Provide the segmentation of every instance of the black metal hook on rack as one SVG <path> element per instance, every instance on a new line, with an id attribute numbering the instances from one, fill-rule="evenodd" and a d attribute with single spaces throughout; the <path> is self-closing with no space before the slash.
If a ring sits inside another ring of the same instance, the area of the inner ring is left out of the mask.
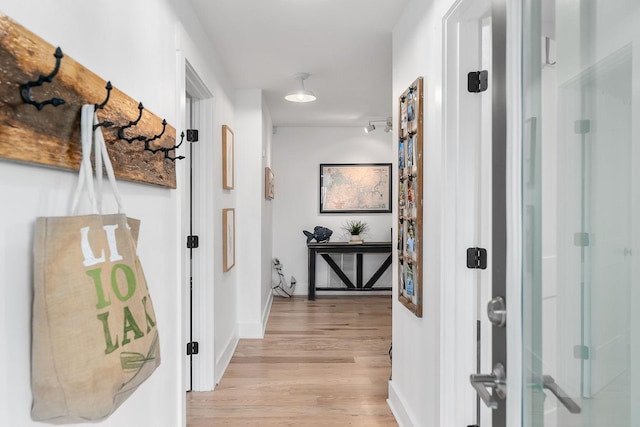
<path id="1" fill-rule="evenodd" d="M 118 128 L 118 138 L 126 141 L 130 144 L 135 141 L 146 141 L 147 137 L 142 135 L 136 136 L 131 138 L 125 137 L 124 130 L 133 126 L 136 126 L 141 119 L 144 108 L 143 104 L 140 102 L 138 106 L 139 112 L 139 116 L 135 121 L 131 121 L 126 125 Z"/>
<path id="2" fill-rule="evenodd" d="M 160 151 L 164 153 L 164 158 L 175 162 L 175 160 L 180 160 L 186 158 L 183 156 L 170 157 L 169 152 L 175 150 L 181 146 L 184 140 L 185 134 L 186 133 L 182 132 L 181 137 L 180 143 L 171 147 L 160 147 L 156 149 L 152 149 L 147 147 L 145 149 L 155 154 Z M 163 125 L 166 125 L 164 119 L 163 121 Z M 164 134 L 164 127 L 163 132 Z"/>
<path id="3" fill-rule="evenodd" d="M 169 156 L 169 152 L 178 149 L 182 144 L 184 140 L 185 134 L 183 131 L 181 134 L 181 138 L 180 143 L 169 148 L 165 148 L 162 150 L 164 153 L 164 157 L 172 161 L 185 159 L 185 157 L 184 156 L 180 156 L 174 157 Z"/>
<path id="4" fill-rule="evenodd" d="M 64 56 L 59 46 L 55 51 L 54 56 L 56 59 L 56 64 L 54 70 L 46 76 L 41 74 L 37 81 L 30 81 L 21 85 L 20 88 L 21 97 L 25 103 L 33 105 L 39 110 L 41 110 L 47 105 L 59 106 L 65 103 L 65 100 L 60 98 L 53 98 L 39 102 L 34 100 L 31 92 L 31 88 L 41 86 L 46 82 L 51 83 L 58 72 L 60 67 L 61 60 Z"/>
<path id="5" fill-rule="evenodd" d="M 149 151 L 154 154 L 160 152 L 164 152 L 164 158 L 174 161 L 177 159 L 184 159 L 184 156 L 170 157 L 169 152 L 174 150 L 180 147 L 184 140 L 185 134 L 183 131 L 181 134 L 181 139 L 180 143 L 171 147 L 159 147 L 155 149 L 151 148 L 149 144 L 152 141 L 161 137 L 164 133 L 167 125 L 166 120 L 163 119 L 163 129 L 161 133 L 145 141 L 145 146 L 144 150 Z"/>
<path id="6" fill-rule="evenodd" d="M 160 147 L 156 149 L 152 149 L 147 146 L 146 145 L 145 150 L 149 151 L 155 154 L 160 151 L 164 153 L 164 158 L 172 161 L 184 159 L 186 157 L 182 156 L 172 157 L 168 153 L 175 150 L 181 146 L 184 140 L 185 134 L 186 133 L 182 132 L 181 137 L 180 143 L 171 147 Z M 164 119 L 162 124 L 165 125 Z M 164 127 L 163 132 L 164 134 Z"/>
<path id="7" fill-rule="evenodd" d="M 107 89 L 107 94 L 105 100 L 100 104 L 94 104 L 94 111 L 97 111 L 99 109 L 103 109 L 106 104 L 108 103 L 110 97 L 111 89 L 112 91 L 112 86 L 110 81 L 108 81 L 105 87 L 106 91 Z M 113 126 L 114 123 L 110 121 L 105 120 L 105 121 L 99 123 L 95 125 L 93 125 L 93 129 L 95 130 L 99 127 L 101 126 L 107 128 Z"/>
<path id="8" fill-rule="evenodd" d="M 112 89 L 112 85 L 110 81 L 107 81 L 105 88 L 107 90 L 107 94 L 105 100 L 100 104 L 94 104 L 94 110 L 103 109 L 106 104 L 108 103 L 110 96 L 111 91 Z"/>
<path id="9" fill-rule="evenodd" d="M 155 153 L 155 152 L 157 152 L 150 148 L 150 147 L 149 143 L 155 140 L 161 138 L 164 133 L 166 129 L 167 123 L 165 118 L 162 122 L 163 128 L 161 132 L 161 133 L 154 136 L 148 139 L 146 139 L 145 144 L 145 150 L 151 151 Z"/>

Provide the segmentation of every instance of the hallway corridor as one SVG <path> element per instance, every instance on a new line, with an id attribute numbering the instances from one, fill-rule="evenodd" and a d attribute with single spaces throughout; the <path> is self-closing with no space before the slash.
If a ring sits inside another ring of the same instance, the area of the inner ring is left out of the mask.
<path id="1" fill-rule="evenodd" d="M 273 304 L 264 340 L 241 340 L 222 380 L 214 392 L 187 392 L 187 427 L 234 426 L 397 426 L 386 402 L 388 381 L 391 370 L 388 352 L 391 339 L 391 296 L 320 296 L 314 301 L 309 301 L 304 297 L 289 299 L 274 298 Z"/>

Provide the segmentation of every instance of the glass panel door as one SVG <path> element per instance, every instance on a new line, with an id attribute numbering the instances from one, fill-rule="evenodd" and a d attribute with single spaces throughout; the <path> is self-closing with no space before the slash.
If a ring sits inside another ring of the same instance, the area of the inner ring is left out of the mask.
<path id="1" fill-rule="evenodd" d="M 640 425 L 640 410 L 636 410 L 640 389 L 640 317 L 633 308 L 640 298 L 640 271 L 638 267 L 638 221 L 640 213 L 638 184 L 640 129 L 640 3 L 636 0 L 523 0 L 523 156 L 522 160 L 523 264 L 523 426 L 592 426 L 627 427 Z"/>

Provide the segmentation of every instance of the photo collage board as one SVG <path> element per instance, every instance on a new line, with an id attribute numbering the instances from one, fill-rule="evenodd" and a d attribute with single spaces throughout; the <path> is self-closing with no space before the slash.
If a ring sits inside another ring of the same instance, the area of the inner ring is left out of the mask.
<path id="1" fill-rule="evenodd" d="M 422 226 L 423 162 L 422 156 L 423 148 L 423 78 L 419 77 L 399 96 L 398 157 L 398 231 L 399 301 L 417 316 L 422 318 L 422 270 L 423 230 Z"/>

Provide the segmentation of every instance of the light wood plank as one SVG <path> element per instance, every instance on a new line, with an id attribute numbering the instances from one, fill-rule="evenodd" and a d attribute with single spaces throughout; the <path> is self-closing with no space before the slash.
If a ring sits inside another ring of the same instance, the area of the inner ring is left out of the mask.
<path id="1" fill-rule="evenodd" d="M 354 296 L 322 297 L 310 302 L 304 297 L 274 300 L 264 340 L 241 340 L 223 379 L 214 392 L 187 392 L 187 427 L 234 426 L 368 426 L 397 426 L 386 402 L 391 367 L 388 352 L 391 340 L 391 296 Z"/>

